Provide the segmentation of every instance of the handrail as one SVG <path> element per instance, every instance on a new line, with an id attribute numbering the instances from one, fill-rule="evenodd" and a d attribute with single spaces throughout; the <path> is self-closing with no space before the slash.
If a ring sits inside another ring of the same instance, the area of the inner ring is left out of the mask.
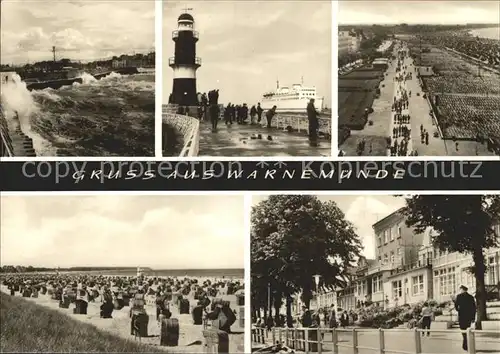
<path id="1" fill-rule="evenodd" d="M 13 157 L 14 155 L 13 147 L 11 141 L 9 134 L 8 128 L 8 124 L 5 118 L 2 108 L 0 106 L 0 134 L 2 147 L 1 152 L 2 152 L 1 157 Z"/>
<path id="2" fill-rule="evenodd" d="M 466 330 L 424 329 L 369 329 L 351 328 L 347 329 L 337 328 L 281 328 L 273 327 L 270 332 L 265 328 L 252 326 L 251 335 L 254 344 L 274 345 L 278 343 L 283 344 L 295 350 L 303 350 L 307 353 L 313 351 L 321 354 L 323 349 L 323 345 L 328 344 L 333 346 L 333 354 L 339 354 L 339 348 L 351 348 L 354 354 L 358 354 L 360 349 L 369 350 L 380 353 L 411 354 L 418 354 L 422 353 L 422 332 L 441 333 L 466 333 L 468 340 L 468 354 L 476 354 L 476 334 L 487 334 L 500 335 L 500 330 L 492 331 L 475 330 L 470 328 Z M 411 345 L 413 346 L 413 350 L 386 349 L 385 332 L 404 332 L 413 334 L 414 339 L 412 344 L 409 343 L 406 349 Z M 373 347 L 363 346 L 359 345 L 359 340 L 358 333 L 378 333 L 378 347 Z M 345 344 L 339 342 L 338 333 L 352 333 L 352 342 Z M 332 337 L 331 341 L 325 341 L 323 333 L 331 333 Z"/>
<path id="3" fill-rule="evenodd" d="M 276 127 L 279 129 L 287 130 L 288 126 L 295 130 L 299 132 L 304 131 L 308 133 L 309 129 L 309 125 L 307 117 L 301 116 L 290 115 L 286 115 L 276 114 Z M 331 126 L 331 118 L 323 118 L 319 117 L 318 120 L 319 131 L 325 134 L 329 135 L 332 133 Z"/>
<path id="4" fill-rule="evenodd" d="M 3 129 L 0 129 L 1 140 L 2 148 L 2 156 L 0 157 L 13 157 L 14 155 L 11 145 L 8 140 L 8 139 L 5 135 Z"/>

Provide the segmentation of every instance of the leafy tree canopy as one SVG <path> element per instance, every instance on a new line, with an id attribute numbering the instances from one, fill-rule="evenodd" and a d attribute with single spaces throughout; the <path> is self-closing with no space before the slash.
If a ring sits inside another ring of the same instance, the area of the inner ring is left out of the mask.
<path id="1" fill-rule="evenodd" d="M 471 253 L 478 250 L 498 246 L 498 238 L 494 231 L 494 226 L 500 222 L 500 196 L 477 195 L 418 195 L 406 200 L 406 206 L 402 212 L 407 218 L 406 224 L 414 228 L 416 232 L 423 232 L 430 226 L 438 234 L 433 243 L 442 250 L 447 250 L 452 252 Z"/>
<path id="2" fill-rule="evenodd" d="M 251 252 L 253 281 L 278 283 L 292 293 L 302 290 L 308 292 L 315 287 L 313 275 L 317 274 L 321 275 L 320 286 L 330 288 L 339 284 L 338 276 L 341 276 L 360 254 L 361 244 L 352 224 L 346 220 L 343 213 L 334 202 L 322 202 L 314 196 L 306 195 L 276 195 L 270 197 L 253 208 L 251 217 L 252 233 Z"/>

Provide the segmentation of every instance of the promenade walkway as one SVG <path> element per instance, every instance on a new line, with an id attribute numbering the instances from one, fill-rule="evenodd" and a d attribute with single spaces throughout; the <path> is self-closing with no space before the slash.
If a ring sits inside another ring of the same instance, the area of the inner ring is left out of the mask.
<path id="1" fill-rule="evenodd" d="M 430 336 L 423 336 L 419 331 L 420 343 L 420 351 L 417 351 L 416 336 L 415 330 L 388 329 L 383 332 L 385 353 L 404 354 L 411 354 L 415 353 L 426 354 L 449 354 L 472 353 L 462 350 L 462 335 L 457 329 L 451 329 L 447 331 L 441 331 L 431 332 Z M 338 352 L 334 352 L 333 337 L 331 332 L 324 333 L 322 340 L 323 343 L 320 350 L 322 354 L 376 354 L 380 353 L 380 332 L 376 329 L 356 329 L 357 345 L 357 350 L 354 349 L 352 329 L 337 331 Z M 476 331 L 475 336 L 475 353 L 496 353 L 500 354 L 500 331 L 497 335 L 491 334 L 482 334 Z M 272 332 L 267 333 L 266 344 L 256 343 L 252 337 L 252 345 L 254 349 L 268 345 L 272 345 Z M 303 343 L 299 343 L 297 352 L 305 352 Z M 285 336 L 282 331 L 281 339 L 286 346 Z M 289 348 L 294 346 L 294 342 L 290 339 L 288 344 Z M 274 337 L 279 341 L 279 335 L 277 330 Z"/>
<path id="2" fill-rule="evenodd" d="M 265 156 L 331 156 L 331 141 L 326 139 L 319 139 L 319 147 L 310 147 L 307 135 L 304 133 L 292 133 L 274 128 L 270 129 L 265 128 L 259 125 L 242 125 L 234 124 L 227 126 L 223 122 L 219 122 L 217 132 L 212 133 L 210 123 L 206 122 L 201 122 L 200 133 L 199 156 L 243 157 L 248 156 L 258 157 Z M 263 139 L 254 139 L 254 137 L 260 134 Z M 271 140 L 268 140 L 268 136 L 271 136 Z"/>

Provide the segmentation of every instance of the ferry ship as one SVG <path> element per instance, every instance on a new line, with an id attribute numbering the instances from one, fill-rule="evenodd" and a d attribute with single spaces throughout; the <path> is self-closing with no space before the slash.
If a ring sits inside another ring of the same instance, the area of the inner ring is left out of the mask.
<path id="1" fill-rule="evenodd" d="M 267 92 L 262 95 L 261 107 L 265 110 L 271 109 L 275 104 L 277 107 L 277 112 L 306 113 L 308 104 L 311 98 L 315 98 L 315 107 L 317 111 L 323 111 L 323 97 L 318 96 L 315 87 L 307 87 L 302 84 L 294 84 L 290 87 L 279 87 L 279 81 L 277 81 L 277 89 L 273 92 Z"/>

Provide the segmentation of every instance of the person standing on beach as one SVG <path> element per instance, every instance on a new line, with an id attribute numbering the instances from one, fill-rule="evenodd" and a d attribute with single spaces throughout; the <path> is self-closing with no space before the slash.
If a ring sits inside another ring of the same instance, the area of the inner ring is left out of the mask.
<path id="1" fill-rule="evenodd" d="M 473 296 L 468 293 L 468 288 L 463 285 L 460 288 L 460 294 L 453 299 L 455 308 L 458 313 L 458 318 L 460 329 L 463 331 L 467 330 L 471 325 L 475 318 L 476 314 L 476 306 L 475 301 Z M 463 343 L 462 348 L 466 351 L 468 350 L 467 333 L 462 333 L 463 339 Z"/>

